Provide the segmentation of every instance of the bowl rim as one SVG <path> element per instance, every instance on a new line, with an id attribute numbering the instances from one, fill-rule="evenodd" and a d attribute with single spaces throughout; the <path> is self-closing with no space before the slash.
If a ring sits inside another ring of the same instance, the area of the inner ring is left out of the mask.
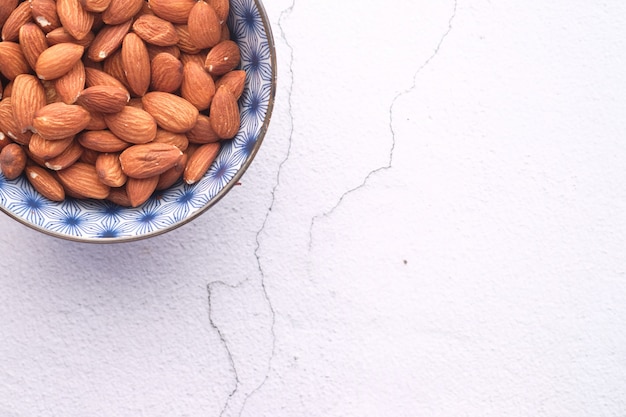
<path id="1" fill-rule="evenodd" d="M 273 71 L 272 72 L 270 93 L 267 110 L 263 124 L 260 129 L 254 146 L 249 156 L 231 180 L 203 207 L 186 218 L 161 229 L 135 236 L 105 237 L 101 238 L 73 236 L 55 232 L 26 221 L 0 205 L 0 210 L 18 222 L 32 229 L 47 235 L 65 240 L 82 243 L 104 244 L 134 242 L 164 234 L 187 224 L 207 211 L 219 201 L 236 185 L 252 163 L 262 144 L 268 129 L 274 106 L 277 83 L 277 63 L 275 43 L 268 16 L 261 0 L 253 0 L 259 12 L 267 39 L 270 55 L 270 60 Z"/>

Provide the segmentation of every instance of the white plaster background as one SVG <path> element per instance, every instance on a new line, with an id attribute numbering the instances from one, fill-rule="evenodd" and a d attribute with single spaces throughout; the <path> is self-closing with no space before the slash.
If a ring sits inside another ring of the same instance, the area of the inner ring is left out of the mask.
<path id="1" fill-rule="evenodd" d="M 3 216 L 0 220 L 0 411 L 2 417 L 173 416 L 626 416 L 626 37 L 626 3 L 621 1 L 405 0 L 380 1 L 268 0 L 265 5 L 272 21 L 279 61 L 279 87 L 271 128 L 257 158 L 238 186 L 209 212 L 183 228 L 146 241 L 110 246 L 82 245 L 41 235 Z"/>

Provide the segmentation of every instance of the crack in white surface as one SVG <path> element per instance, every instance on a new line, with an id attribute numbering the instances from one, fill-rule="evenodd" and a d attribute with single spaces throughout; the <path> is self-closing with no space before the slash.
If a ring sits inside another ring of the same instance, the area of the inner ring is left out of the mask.
<path id="1" fill-rule="evenodd" d="M 391 143 L 388 162 L 386 165 L 378 167 L 370 171 L 364 178 L 361 183 L 354 187 L 349 189 L 342 194 L 334 205 L 328 210 L 313 217 L 309 227 L 309 242 L 308 246 L 309 252 L 312 250 L 314 229 L 317 222 L 323 218 L 327 218 L 333 214 L 348 196 L 359 190 L 364 188 L 372 177 L 380 172 L 388 170 L 392 168 L 396 143 L 396 133 L 394 127 L 394 109 L 397 102 L 400 98 L 412 92 L 417 87 L 417 77 L 430 63 L 438 54 L 444 42 L 452 30 L 452 25 L 457 13 L 458 0 L 454 0 L 453 9 L 450 17 L 448 20 L 448 25 L 446 30 L 440 38 L 432 53 L 417 69 L 414 73 L 411 86 L 400 92 L 392 99 L 389 109 L 389 127 L 391 135 Z"/>
<path id="2" fill-rule="evenodd" d="M 275 326 L 276 314 L 265 284 L 265 273 L 262 266 L 261 257 L 259 253 L 261 246 L 260 236 L 264 231 L 276 200 L 276 192 L 280 185 L 280 180 L 283 167 L 290 157 L 291 153 L 293 133 L 294 132 L 292 106 L 292 96 L 294 79 L 293 72 L 293 48 L 287 39 L 282 22 L 285 17 L 291 14 L 295 5 L 295 0 L 293 0 L 290 6 L 282 11 L 278 21 L 281 37 L 289 51 L 289 58 L 288 71 L 290 75 L 291 81 L 287 86 L 287 92 L 288 96 L 287 107 L 290 123 L 287 152 L 283 160 L 279 163 L 276 176 L 276 181 L 271 191 L 271 201 L 261 226 L 255 236 L 256 247 L 254 253 L 257 263 L 262 291 L 270 311 L 271 321 L 270 331 L 272 338 L 272 347 L 265 374 L 261 382 L 251 391 L 247 394 L 242 403 L 238 416 L 242 415 L 248 400 L 260 390 L 269 378 L 272 362 L 275 356 L 276 342 Z M 222 281 L 214 281 L 207 285 L 209 301 L 209 318 L 211 326 L 216 330 L 228 355 L 235 379 L 235 386 L 229 395 L 220 413 L 221 417 L 226 412 L 232 399 L 238 391 L 241 384 L 235 363 L 234 357 L 230 349 L 228 342 L 220 328 L 214 322 L 212 315 L 212 287 L 216 285 L 225 286 L 235 290 L 250 279 L 249 277 L 233 286 Z"/>

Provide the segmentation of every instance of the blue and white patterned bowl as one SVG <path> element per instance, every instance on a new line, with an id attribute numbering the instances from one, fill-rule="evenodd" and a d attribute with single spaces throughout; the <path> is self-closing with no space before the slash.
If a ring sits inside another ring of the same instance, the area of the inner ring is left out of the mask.
<path id="1" fill-rule="evenodd" d="M 274 44 L 268 18 L 260 0 L 230 0 L 229 26 L 232 38 L 241 48 L 241 68 L 247 72 L 246 85 L 239 103 L 242 121 L 240 130 L 232 141 L 224 141 L 219 154 L 207 173 L 198 183 L 190 186 L 181 181 L 168 190 L 155 194 L 144 204 L 136 208 L 124 208 L 107 201 L 67 199 L 63 202 L 53 202 L 40 195 L 23 176 L 11 181 L 0 175 L 0 210 L 29 227 L 54 236 L 76 241 L 101 243 L 137 240 L 161 234 L 183 225 L 209 209 L 235 185 L 248 167 L 259 149 L 268 127 L 273 106 L 276 86 L 276 61 Z"/>

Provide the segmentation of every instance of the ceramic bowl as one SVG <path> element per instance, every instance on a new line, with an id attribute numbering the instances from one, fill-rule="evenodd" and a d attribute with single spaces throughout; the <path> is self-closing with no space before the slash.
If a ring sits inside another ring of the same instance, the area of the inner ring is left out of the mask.
<path id="1" fill-rule="evenodd" d="M 276 84 L 276 65 L 275 50 L 269 21 L 260 0 L 231 0 L 228 24 L 232 39 L 238 43 L 241 51 L 241 67 L 247 74 L 245 89 L 239 101 L 241 116 L 241 127 L 235 138 L 229 141 L 223 141 L 219 154 L 207 173 L 199 182 L 190 186 L 181 181 L 165 191 L 156 193 L 144 204 L 136 208 L 121 207 L 108 201 L 67 199 L 62 202 L 53 202 L 40 195 L 23 176 L 9 182 L 0 172 L 0 209 L 16 220 L 34 229 L 50 235 L 75 241 L 101 243 L 131 241 L 158 235 L 174 229 L 196 218 L 211 207 L 235 186 L 252 161 L 260 147 L 268 126 L 273 106 Z"/>

